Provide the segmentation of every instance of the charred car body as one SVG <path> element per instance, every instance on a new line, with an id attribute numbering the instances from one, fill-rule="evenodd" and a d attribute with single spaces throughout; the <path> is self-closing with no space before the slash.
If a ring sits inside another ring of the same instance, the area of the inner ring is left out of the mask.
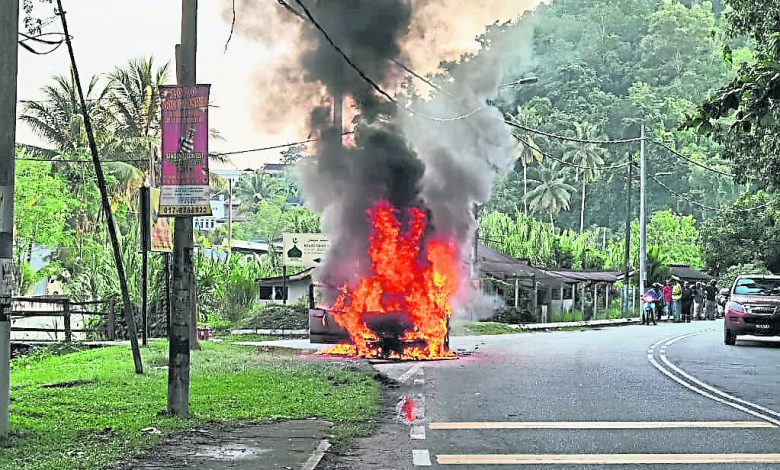
<path id="1" fill-rule="evenodd" d="M 419 340 L 405 340 L 403 336 L 415 326 L 407 312 L 366 312 L 362 317 L 369 329 L 375 334 L 377 339 L 371 344 L 372 348 L 382 352 L 383 357 L 402 356 L 404 349 L 417 347 L 424 348 L 425 344 Z M 309 292 L 309 334 L 311 343 L 338 344 L 348 344 L 352 343 L 348 332 L 338 324 L 335 318 L 337 314 L 329 310 L 325 305 L 324 300 L 328 297 L 329 291 L 335 291 L 335 288 L 321 284 L 311 284 Z M 449 323 L 448 321 L 445 342 L 445 347 L 449 347 Z"/>

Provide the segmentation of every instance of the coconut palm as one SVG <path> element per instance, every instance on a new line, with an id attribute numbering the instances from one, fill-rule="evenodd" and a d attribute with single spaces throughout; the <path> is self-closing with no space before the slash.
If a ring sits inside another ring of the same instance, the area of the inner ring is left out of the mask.
<path id="1" fill-rule="evenodd" d="M 535 178 L 528 181 L 534 189 L 527 193 L 526 198 L 530 209 L 535 212 L 545 212 L 549 214 L 551 225 L 554 225 L 554 216 L 564 210 L 569 210 L 571 195 L 577 190 L 567 183 L 567 175 L 559 163 L 555 162 L 549 163 L 545 162 L 535 168 L 534 173 Z"/>
<path id="2" fill-rule="evenodd" d="M 528 214 L 527 198 L 525 197 L 528 193 L 528 168 L 534 161 L 541 162 L 544 155 L 530 136 L 526 136 L 519 139 L 514 151 L 514 155 L 517 160 L 520 161 L 523 169 L 523 213 Z"/>
<path id="3" fill-rule="evenodd" d="M 109 75 L 109 100 L 111 115 L 114 121 L 114 139 L 112 139 L 112 148 L 108 151 L 116 158 L 143 158 L 147 153 L 149 148 L 159 142 L 160 132 L 160 101 L 159 88 L 169 77 L 169 62 L 155 69 L 154 57 L 129 60 L 125 67 L 117 67 Z"/>
<path id="4" fill-rule="evenodd" d="M 54 84 L 45 86 L 40 90 L 44 98 L 39 101 L 26 101 L 22 110 L 21 120 L 31 127 L 34 132 L 59 150 L 65 152 L 75 152 L 79 149 L 87 147 L 87 139 L 75 80 L 72 74 L 68 76 L 60 75 L 53 77 Z M 100 132 L 107 129 L 107 88 L 100 85 L 97 76 L 93 76 L 88 85 L 85 98 L 87 103 L 88 113 L 93 123 L 93 127 L 96 131 L 95 137 L 99 144 L 105 140 L 106 132 Z"/>
<path id="5" fill-rule="evenodd" d="M 580 233 L 584 232 L 585 216 L 586 186 L 588 182 L 592 181 L 600 175 L 600 172 L 597 168 L 604 165 L 604 157 L 606 154 L 606 150 L 594 143 L 576 142 L 572 142 L 564 154 L 565 160 L 583 168 L 578 168 L 576 174 L 577 180 L 582 182 L 580 225 Z M 592 141 L 602 138 L 596 126 L 587 122 L 575 123 L 576 138 L 585 141 Z"/>
<path id="6" fill-rule="evenodd" d="M 234 192 L 235 196 L 241 200 L 243 204 L 247 204 L 250 208 L 264 200 L 271 199 L 278 196 L 285 196 L 285 191 L 280 178 L 259 172 L 243 175 L 237 183 Z"/>

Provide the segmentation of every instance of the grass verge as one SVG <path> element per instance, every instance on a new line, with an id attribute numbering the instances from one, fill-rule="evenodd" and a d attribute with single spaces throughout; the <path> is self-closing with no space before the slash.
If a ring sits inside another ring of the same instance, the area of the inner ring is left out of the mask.
<path id="1" fill-rule="evenodd" d="M 522 330 L 509 327 L 507 324 L 494 322 L 468 322 L 462 321 L 460 322 L 453 322 L 451 325 L 451 336 L 487 335 L 516 334 L 523 333 Z"/>
<path id="2" fill-rule="evenodd" d="M 291 357 L 281 357 L 252 348 L 226 343 L 202 343 L 203 350 L 192 353 L 191 388 L 190 400 L 192 417 L 187 420 L 165 416 L 167 372 L 164 367 L 167 361 L 167 345 L 163 342 L 155 342 L 142 350 L 146 371 L 144 375 L 134 375 L 129 348 L 119 346 L 16 362 L 12 371 L 11 438 L 0 452 L 0 470 L 91 470 L 102 469 L 151 447 L 172 432 L 207 425 L 209 421 L 248 422 L 316 417 L 330 420 L 347 429 L 353 424 L 365 422 L 381 409 L 381 389 L 368 368 L 350 363 L 309 362 Z M 159 433 L 147 430 L 154 427 Z"/>

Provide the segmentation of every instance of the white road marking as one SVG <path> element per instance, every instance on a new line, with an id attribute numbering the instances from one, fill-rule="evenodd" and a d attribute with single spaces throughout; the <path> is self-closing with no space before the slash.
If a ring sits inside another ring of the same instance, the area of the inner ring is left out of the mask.
<path id="1" fill-rule="evenodd" d="M 412 426 L 410 432 L 410 438 L 413 440 L 425 440 L 426 438 L 426 434 L 425 427 L 423 426 Z"/>
<path id="2" fill-rule="evenodd" d="M 442 454 L 435 456 L 439 465 L 540 465 L 544 464 L 573 465 L 623 465 L 632 464 L 636 465 L 645 464 L 721 464 L 780 463 L 780 453 L 771 454 L 537 454 L 494 454 L 450 455 Z"/>
<path id="3" fill-rule="evenodd" d="M 650 355 L 648 359 L 651 364 L 662 373 L 673 380 L 694 392 L 698 394 L 749 414 L 780 427 L 780 420 L 746 407 L 748 406 L 760 409 L 764 408 L 758 405 L 742 400 L 720 391 L 708 385 L 708 389 L 721 396 L 719 397 L 682 379 L 663 366 L 655 359 L 654 355 Z M 705 330 L 697 332 L 674 336 L 653 345 L 651 349 L 655 349 L 656 345 L 671 341 L 675 342 L 686 338 L 714 330 Z M 739 405 L 733 401 L 737 401 L 747 406 Z M 666 355 L 661 355 L 662 361 Z M 695 380 L 704 385 L 702 381 Z"/>
<path id="4" fill-rule="evenodd" d="M 418 364 L 411 367 L 398 378 L 399 382 L 403 383 L 407 382 L 410 378 L 419 372 L 422 368 L 422 366 Z"/>
<path id="5" fill-rule="evenodd" d="M 412 450 L 413 464 L 416 466 L 433 466 L 430 459 L 430 455 L 428 450 L 420 450 L 416 449 Z"/>
<path id="6" fill-rule="evenodd" d="M 499 429 L 666 429 L 689 428 L 777 428 L 773 424 L 763 421 L 667 421 L 665 422 L 436 422 L 428 424 L 431 430 L 476 430 Z"/>
<path id="7" fill-rule="evenodd" d="M 413 385 L 424 385 L 425 383 L 425 379 L 414 379 L 413 383 L 415 384 Z"/>

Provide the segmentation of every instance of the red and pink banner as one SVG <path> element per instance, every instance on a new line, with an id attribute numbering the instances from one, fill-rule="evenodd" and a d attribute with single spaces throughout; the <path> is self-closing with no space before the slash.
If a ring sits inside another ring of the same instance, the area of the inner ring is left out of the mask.
<path id="1" fill-rule="evenodd" d="M 162 142 L 161 194 L 160 200 L 159 215 L 166 217 L 187 217 L 211 215 L 208 160 L 208 109 L 210 85 L 197 85 L 193 86 L 160 86 Z"/>

